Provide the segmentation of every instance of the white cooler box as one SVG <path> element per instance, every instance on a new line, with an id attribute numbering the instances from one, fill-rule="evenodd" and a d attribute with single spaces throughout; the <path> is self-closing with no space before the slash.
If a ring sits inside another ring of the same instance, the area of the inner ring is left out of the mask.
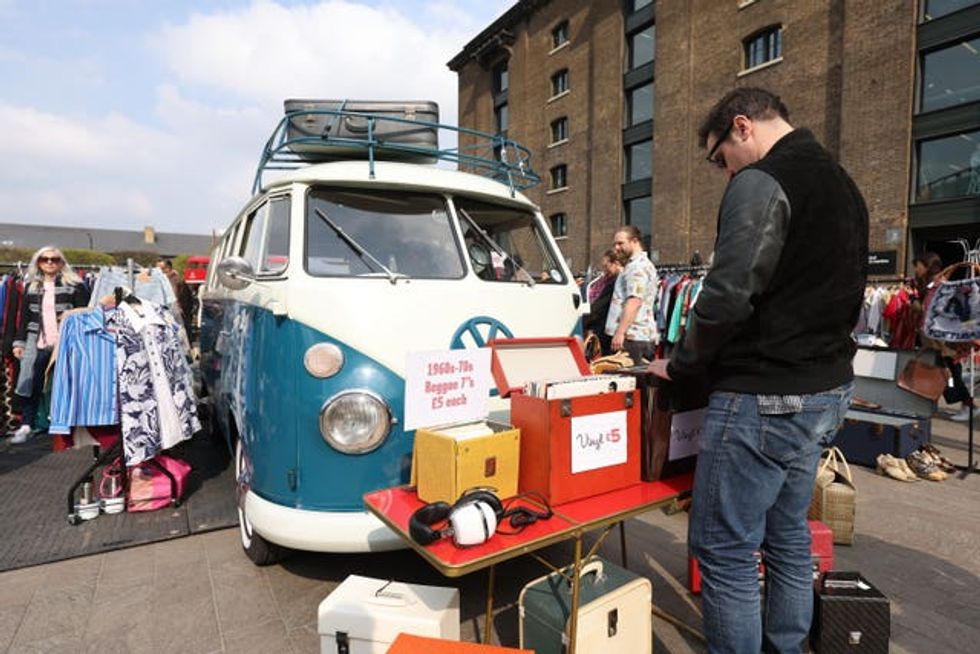
<path id="1" fill-rule="evenodd" d="M 318 613 L 318 632 L 320 636 L 321 654 L 384 654 L 400 632 L 459 641 L 460 626 L 459 593 L 458 589 L 403 583 L 354 575 L 350 575 L 329 595 L 320 603 Z"/>

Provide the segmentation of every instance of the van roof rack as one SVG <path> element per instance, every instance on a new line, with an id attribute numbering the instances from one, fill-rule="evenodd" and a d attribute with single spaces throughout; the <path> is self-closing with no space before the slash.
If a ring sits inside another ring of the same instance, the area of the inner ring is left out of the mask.
<path id="1" fill-rule="evenodd" d="M 530 167 L 531 153 L 527 148 L 501 134 L 493 134 L 451 125 L 340 109 L 312 109 L 287 112 L 265 144 L 254 178 L 252 190 L 253 194 L 260 192 L 264 172 L 268 170 L 293 170 L 317 163 L 332 161 L 367 160 L 369 164 L 369 178 L 375 179 L 375 161 L 388 160 L 427 163 L 448 162 L 457 164 L 460 170 L 483 175 L 507 185 L 513 195 L 540 182 L 540 178 Z M 423 128 L 434 130 L 438 139 L 439 131 L 455 134 L 457 147 L 441 149 L 436 145 L 430 146 L 379 138 L 385 123 L 402 123 L 416 130 Z M 327 125 L 337 124 L 344 119 L 366 121 L 365 135 L 356 137 L 331 135 L 328 128 L 321 134 L 310 135 L 299 130 L 290 129 L 291 124 L 303 119 L 315 119 L 315 115 L 326 115 Z"/>

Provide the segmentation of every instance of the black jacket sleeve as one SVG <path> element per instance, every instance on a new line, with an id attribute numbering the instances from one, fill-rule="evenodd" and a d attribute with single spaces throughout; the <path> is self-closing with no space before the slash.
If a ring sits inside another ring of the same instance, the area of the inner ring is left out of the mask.
<path id="1" fill-rule="evenodd" d="M 703 281 L 702 289 L 693 308 L 684 338 L 672 354 L 667 370 L 671 377 L 696 377 L 705 375 L 721 349 L 738 331 L 741 324 L 752 315 L 754 298 L 768 287 L 780 258 L 791 218 L 789 201 L 780 185 L 771 175 L 756 169 L 748 169 L 735 176 L 730 182 L 722 200 L 713 265 Z"/>

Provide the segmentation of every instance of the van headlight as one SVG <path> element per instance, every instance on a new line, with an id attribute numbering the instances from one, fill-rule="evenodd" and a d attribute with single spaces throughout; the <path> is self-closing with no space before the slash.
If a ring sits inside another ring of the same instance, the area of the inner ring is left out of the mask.
<path id="1" fill-rule="evenodd" d="M 339 451 L 352 454 L 366 453 L 380 446 L 390 431 L 391 413 L 386 403 L 375 394 L 361 390 L 351 390 L 343 392 L 328 399 L 320 412 L 319 425 L 321 435 L 328 444 Z"/>

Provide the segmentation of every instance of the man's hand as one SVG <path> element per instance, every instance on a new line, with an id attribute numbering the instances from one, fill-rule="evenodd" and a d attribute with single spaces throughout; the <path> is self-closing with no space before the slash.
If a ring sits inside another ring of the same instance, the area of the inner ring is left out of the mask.
<path id="1" fill-rule="evenodd" d="M 624 344 L 625 340 L 625 334 L 621 333 L 618 330 L 613 336 L 611 342 L 611 349 L 613 352 L 617 352 L 623 349 Z"/>
<path id="2" fill-rule="evenodd" d="M 670 359 L 655 359 L 647 367 L 646 372 L 651 373 L 658 377 L 662 378 L 666 380 L 672 380 L 668 373 L 667 367 Z"/>
<path id="3" fill-rule="evenodd" d="M 13 356 L 17 359 L 22 359 L 24 352 L 24 348 L 20 347 L 13 347 L 12 352 Z"/>

